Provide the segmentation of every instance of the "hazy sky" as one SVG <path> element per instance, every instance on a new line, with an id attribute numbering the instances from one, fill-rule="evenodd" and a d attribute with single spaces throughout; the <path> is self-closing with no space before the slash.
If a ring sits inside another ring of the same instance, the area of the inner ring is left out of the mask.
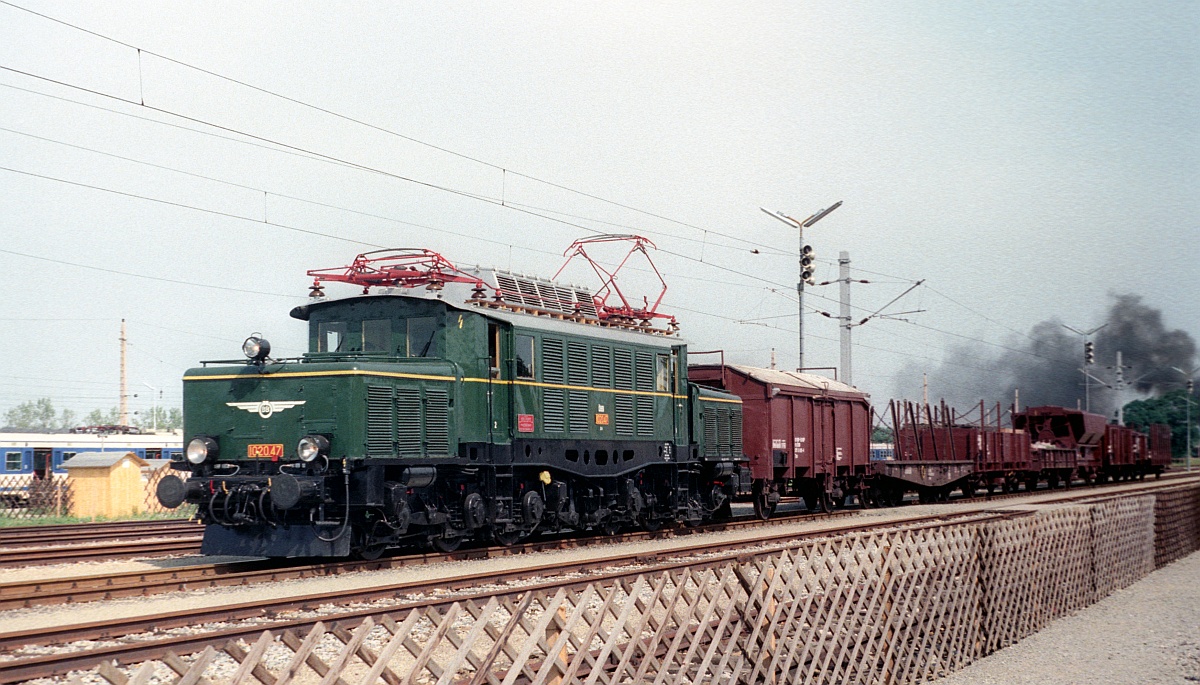
<path id="1" fill-rule="evenodd" d="M 1114 293 L 1139 293 L 1173 327 L 1200 335 L 1200 4 L 1182 2 L 671 2 L 470 3 L 56 2 L 17 0 L 0 3 L 0 261 L 3 273 L 0 410 L 41 395 L 80 412 L 117 405 L 119 319 L 128 319 L 131 408 L 148 408 L 152 385 L 177 407 L 182 372 L 201 359 L 234 358 L 245 335 L 262 331 L 282 354 L 302 352 L 305 325 L 286 316 L 306 296 L 306 269 L 339 266 L 376 247 L 428 247 L 456 261 L 552 276 L 571 240 L 594 231 L 644 234 L 661 248 L 655 259 L 671 286 L 662 308 L 676 314 L 693 349 L 724 348 L 730 360 L 766 366 L 773 347 L 782 368 L 796 364 L 796 237 L 793 230 L 759 211 L 760 205 L 802 218 L 840 199 L 845 204 L 805 234 L 821 258 L 818 281 L 836 278 L 836 253 L 848 249 L 855 269 L 855 318 L 866 317 L 920 278 L 926 283 L 889 309 L 908 321 L 876 319 L 854 330 L 854 381 L 879 400 L 920 390 L 896 385 L 895 372 L 908 364 L 938 366 L 952 345 L 1010 346 L 1037 322 L 1056 316 L 1077 327 L 1096 325 Z M 838 364 L 837 323 L 810 311 L 805 320 L 808 366 Z M 805 304 L 836 315 L 837 285 L 811 288 Z"/>

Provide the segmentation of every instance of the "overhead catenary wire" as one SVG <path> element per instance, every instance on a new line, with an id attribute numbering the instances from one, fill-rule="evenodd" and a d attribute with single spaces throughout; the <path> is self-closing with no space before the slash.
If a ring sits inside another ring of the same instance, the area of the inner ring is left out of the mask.
<path id="1" fill-rule="evenodd" d="M 750 246 L 778 250 L 778 248 L 699 226 L 585 191 L 516 170 L 441 146 L 308 102 L 168 56 L 5 0 L 0 0 L 2 4 L 137 52 L 140 82 L 141 55 L 149 55 L 194 71 L 340 119 L 499 171 L 504 175 L 511 174 L 564 191 L 694 230 L 703 231 Z M 218 128 L 226 128 L 210 122 L 203 122 L 179 113 L 146 104 L 143 96 L 137 101 L 92 89 L 80 88 L 101 96 L 113 98 L 134 105 L 184 118 Z M 68 87 L 79 88 L 74 85 L 0 65 L 2 69 L 53 82 Z M 470 195 L 461 191 L 424 182 L 414 179 L 404 178 L 411 182 L 446 191 Z M 490 199 L 501 206 L 510 206 L 503 196 Z M 262 140 L 266 139 L 239 131 L 238 133 Z M 295 148 L 279 141 L 269 141 L 275 144 Z M 308 152 L 324 157 L 320 153 Z"/>
<path id="2" fill-rule="evenodd" d="M 428 183 L 415 179 L 395 174 L 379 169 L 353 163 L 333 156 L 320 153 L 248 133 L 231 127 L 225 127 L 206 121 L 167 110 L 147 105 L 143 102 L 135 102 L 131 100 L 92 89 L 87 88 L 8 67 L 0 67 L 9 71 L 75 89 L 134 105 L 206 126 L 212 127 L 256 140 L 270 143 L 270 146 L 262 146 L 271 149 L 284 148 L 279 151 L 298 153 L 302 156 L 338 164 L 352 168 L 378 173 L 402 180 L 419 184 L 434 189 L 457 194 L 466 197 L 493 203 L 499 203 L 506 208 L 524 212 L 530 215 L 557 222 L 591 232 L 596 232 L 596 229 L 580 224 L 562 220 L 551 215 L 555 210 L 535 207 L 531 205 L 521 207 L 519 203 L 506 202 L 506 198 L 492 198 L 436 184 Z M 477 162 L 508 173 L 512 173 L 529 179 L 584 196 L 670 222 L 697 230 L 708 232 L 748 244 L 758 244 L 697 226 L 622 203 L 581 191 L 534 176 L 511 170 L 495 164 L 434 145 L 385 129 L 349 117 L 345 117 L 335 112 L 321 108 L 257 86 L 226 77 L 220 74 L 156 53 L 147 51 L 145 53 L 213 76 L 287 100 L 306 107 L 311 107 L 319 111 L 380 130 L 390 135 L 394 135 L 424 145 Z M 123 42 L 87 29 L 73 25 L 55 18 L 32 11 L 9 2 L 0 2 L 19 10 L 26 11 L 44 18 L 99 37 L 138 51 L 141 53 L 143 49 L 137 46 Z M 738 276 L 757 280 L 759 282 L 772 283 L 760 277 L 727 267 L 700 260 L 678 252 L 667 250 L 660 250 L 666 254 L 690 261 L 701 261 L 709 266 Z M 913 324 L 937 332 L 983 343 L 1037 357 L 1041 356 L 1027 351 L 1019 350 L 980 339 L 939 329 L 934 327 L 917 324 Z M 379 245 L 314 231 L 307 230 L 276 223 L 263 222 L 272 225 L 291 230 L 344 240 L 374 247 L 380 247 Z M 56 178 L 60 181 L 113 192 L 120 192 Z M 133 197 L 170 204 L 175 204 L 168 201 L 130 194 Z M 243 292 L 257 292 L 217 286 L 205 286 L 205 284 L 194 284 L 203 287 L 215 287 L 228 290 L 235 290 Z M 833 302 L 837 300 L 814 293 L 815 297 Z M 249 220 L 255 220 L 251 217 L 246 217 L 230 214 L 228 216 Z M 113 273 L 125 273 L 125 275 L 141 276 L 142 275 L 109 270 Z M 160 280 L 171 282 L 181 282 L 170 279 L 154 278 Z M 580 220 L 593 221 L 589 218 L 579 216 Z M 19 173 L 30 173 L 12 169 L 7 169 Z M 104 271 L 105 269 L 94 267 L 85 267 Z M 774 283 L 781 287 L 789 287 L 782 284 Z M 856 306 L 855 309 L 865 310 L 864 308 Z M 44 259 L 46 258 L 34 256 L 33 258 Z M 9 251 L 10 255 L 19 253 Z M 210 212 L 201 208 L 192 208 Z M 299 201 L 309 201 L 300 198 Z M 28 257 L 32 255 L 21 254 Z M 865 272 L 869 270 L 858 269 Z"/>

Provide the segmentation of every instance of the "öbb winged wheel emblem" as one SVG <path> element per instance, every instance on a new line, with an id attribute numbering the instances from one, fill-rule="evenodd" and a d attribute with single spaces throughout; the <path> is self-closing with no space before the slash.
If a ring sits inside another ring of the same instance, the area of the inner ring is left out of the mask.
<path id="1" fill-rule="evenodd" d="M 256 402 L 229 402 L 225 405 L 253 413 L 257 413 L 261 418 L 265 419 L 271 417 L 274 413 L 283 411 L 293 407 L 305 404 L 305 401 L 272 401 L 265 400 Z"/>

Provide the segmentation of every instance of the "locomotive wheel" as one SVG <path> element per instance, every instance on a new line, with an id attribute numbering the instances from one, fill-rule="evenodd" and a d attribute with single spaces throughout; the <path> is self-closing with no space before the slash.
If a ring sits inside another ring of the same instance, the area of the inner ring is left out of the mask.
<path id="1" fill-rule="evenodd" d="M 713 519 L 717 521 L 725 521 L 732 518 L 732 502 L 729 499 L 714 511 Z"/>
<path id="2" fill-rule="evenodd" d="M 622 527 L 621 522 L 611 515 L 600 524 L 600 528 L 603 534 L 607 536 L 615 536 L 620 533 Z"/>
<path id="3" fill-rule="evenodd" d="M 507 547 L 517 544 L 523 536 L 523 531 L 515 530 L 502 532 L 493 530 L 491 535 L 493 539 L 498 545 Z"/>
<path id="4" fill-rule="evenodd" d="M 443 553 L 451 553 L 459 549 L 463 541 L 464 537 L 452 537 L 450 538 L 438 536 L 430 539 L 430 543 L 434 550 Z"/>
<path id="5" fill-rule="evenodd" d="M 358 549 L 355 554 L 359 559 L 367 561 L 373 561 L 379 559 L 383 554 L 386 549 L 386 545 L 378 543 L 370 544 Z"/>
<path id="6" fill-rule="evenodd" d="M 660 530 L 662 527 L 662 520 L 648 516 L 644 516 L 640 522 L 644 530 L 648 532 L 654 532 Z"/>

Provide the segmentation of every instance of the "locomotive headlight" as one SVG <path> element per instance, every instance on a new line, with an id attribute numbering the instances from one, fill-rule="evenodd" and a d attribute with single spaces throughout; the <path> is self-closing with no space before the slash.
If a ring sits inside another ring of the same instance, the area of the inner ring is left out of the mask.
<path id="1" fill-rule="evenodd" d="M 297 453 L 302 462 L 311 462 L 319 456 L 328 452 L 329 444 L 328 440 L 324 436 L 318 435 L 307 435 L 299 441 L 297 448 Z"/>
<path id="2" fill-rule="evenodd" d="M 215 440 L 209 437 L 201 436 L 193 439 L 188 443 L 186 450 L 186 457 L 189 462 L 195 465 L 199 465 L 211 458 L 215 458 L 218 452 L 218 446 Z"/>
<path id="3" fill-rule="evenodd" d="M 261 361 L 267 358 L 271 349 L 270 343 L 259 334 L 255 332 L 243 342 L 242 349 L 243 353 L 252 361 Z"/>

